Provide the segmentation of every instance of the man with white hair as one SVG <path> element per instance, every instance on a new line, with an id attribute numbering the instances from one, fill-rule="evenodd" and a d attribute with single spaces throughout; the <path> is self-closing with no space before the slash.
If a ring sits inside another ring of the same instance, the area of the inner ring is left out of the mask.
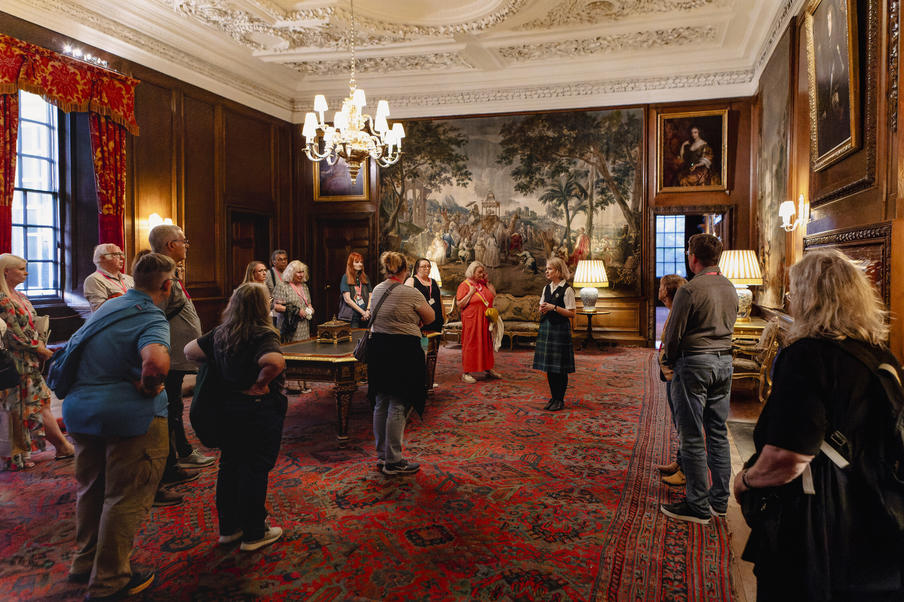
<path id="1" fill-rule="evenodd" d="M 122 272 L 125 261 L 124 254 L 118 245 L 110 243 L 103 243 L 94 248 L 93 261 L 98 269 L 85 279 L 83 286 L 84 295 L 91 305 L 92 311 L 96 311 L 103 303 L 109 299 L 122 296 L 135 285 L 132 277 Z"/>
<path id="2" fill-rule="evenodd" d="M 190 469 L 208 466 L 215 462 L 215 458 L 203 455 L 188 442 L 183 421 L 184 409 L 182 394 L 182 385 L 185 375 L 197 372 L 197 365 L 186 358 L 183 351 L 186 344 L 202 335 L 200 320 L 190 296 L 179 278 L 174 275 L 170 294 L 162 306 L 170 327 L 171 365 L 165 381 L 168 403 L 168 417 L 170 441 L 170 452 L 160 486 L 173 485 L 190 481 L 199 477 L 199 473 Z M 149 241 L 152 251 L 170 257 L 177 265 L 185 260 L 190 244 L 181 228 L 175 225 L 163 224 L 152 229 L 149 234 Z M 155 500 L 156 505 L 169 505 L 169 500 Z"/>

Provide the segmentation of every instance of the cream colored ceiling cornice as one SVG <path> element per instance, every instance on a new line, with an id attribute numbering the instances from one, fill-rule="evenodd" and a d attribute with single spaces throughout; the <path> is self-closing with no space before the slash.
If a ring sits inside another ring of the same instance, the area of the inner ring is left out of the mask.
<path id="1" fill-rule="evenodd" d="M 388 98 L 395 118 L 668 102 L 754 95 L 759 75 L 779 36 L 804 0 L 393 0 L 354 0 L 358 27 L 358 81 L 371 99 Z M 348 27 L 350 16 L 346 0 L 138 0 L 107 2 L 99 0 L 3 0 L 3 11 L 276 116 L 299 123 L 316 93 L 325 93 L 333 106 L 346 92 L 349 72 Z"/>

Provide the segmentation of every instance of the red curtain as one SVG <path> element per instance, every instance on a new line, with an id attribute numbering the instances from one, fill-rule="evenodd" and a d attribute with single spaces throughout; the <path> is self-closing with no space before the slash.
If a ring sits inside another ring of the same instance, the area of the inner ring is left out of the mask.
<path id="1" fill-rule="evenodd" d="M 126 188 L 126 133 L 124 129 L 109 118 L 92 112 L 90 116 L 90 128 L 98 202 L 98 243 L 114 243 L 122 249 L 124 245 L 123 218 Z"/>
<path id="2" fill-rule="evenodd" d="M 18 121 L 18 91 L 23 90 L 37 94 L 64 111 L 91 111 L 91 133 L 98 194 L 99 243 L 108 242 L 123 246 L 123 210 L 125 198 L 125 137 L 127 132 L 137 136 L 139 130 L 134 111 L 134 92 L 139 80 L 94 66 L 0 33 L 0 145 L 0 251 L 10 251 L 12 190 L 14 186 Z"/>
<path id="3" fill-rule="evenodd" d="M 11 210 L 16 174 L 18 120 L 18 92 L 6 94 L 0 94 L 0 252 L 4 253 L 11 252 Z"/>

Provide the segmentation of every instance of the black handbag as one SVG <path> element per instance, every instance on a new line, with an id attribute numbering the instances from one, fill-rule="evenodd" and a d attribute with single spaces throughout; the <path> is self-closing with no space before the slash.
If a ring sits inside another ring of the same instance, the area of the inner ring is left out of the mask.
<path id="1" fill-rule="evenodd" d="M 367 362 L 367 349 L 369 341 L 373 334 L 372 330 L 373 326 L 371 326 L 367 333 L 359 339 L 353 352 L 353 356 L 359 361 L 365 363 Z M 401 283 L 395 282 L 388 287 L 388 288 L 375 307 L 370 320 L 371 325 L 376 324 L 376 317 L 379 310 L 383 303 L 388 297 L 394 288 Z"/>
<path id="2" fill-rule="evenodd" d="M 5 349 L 0 348 L 0 389 L 7 389 L 18 386 L 21 382 L 21 376 L 10 353 Z"/>
<path id="3" fill-rule="evenodd" d="M 206 362 L 201 363 L 198 371 L 189 413 L 191 425 L 202 444 L 209 448 L 218 448 L 221 443 L 220 439 L 221 427 L 220 422 L 221 406 L 221 393 L 218 386 L 219 380 L 214 357 L 209 357 Z"/>

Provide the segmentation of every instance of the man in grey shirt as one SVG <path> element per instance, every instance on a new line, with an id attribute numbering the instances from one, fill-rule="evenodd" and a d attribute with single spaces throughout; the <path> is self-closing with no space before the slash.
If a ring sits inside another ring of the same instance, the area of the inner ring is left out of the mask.
<path id="1" fill-rule="evenodd" d="M 738 299 L 734 287 L 721 273 L 718 264 L 723 248 L 721 241 L 711 234 L 696 234 L 688 240 L 688 265 L 695 276 L 689 283 L 679 288 L 675 295 L 672 308 L 663 338 L 666 343 L 663 363 L 674 370 L 671 389 L 680 441 L 683 468 L 686 478 L 686 499 L 677 503 L 661 505 L 661 511 L 669 517 L 702 524 L 709 523 L 711 515 L 724 516 L 727 508 L 731 470 L 726 421 L 728 415 L 732 370 L 731 340 L 738 310 Z M 712 487 L 708 482 L 708 475 L 712 480 Z"/>
<path id="2" fill-rule="evenodd" d="M 171 346 L 171 364 L 165 382 L 165 387 L 168 399 L 168 417 L 170 441 L 170 451 L 160 486 L 183 483 L 200 477 L 199 472 L 191 470 L 214 464 L 215 458 L 203 455 L 188 442 L 183 422 L 184 406 L 182 395 L 182 386 L 185 375 L 197 372 L 197 365 L 186 358 L 183 350 L 186 344 L 202 335 L 200 320 L 190 297 L 178 276 L 174 276 L 170 294 L 162 307 L 170 326 Z M 149 242 L 153 251 L 167 256 L 177 263 L 184 261 L 190 244 L 181 228 L 166 224 L 154 227 L 149 234 Z M 159 493 L 154 505 L 167 505 L 178 502 L 173 499 L 163 499 L 163 494 Z"/>

